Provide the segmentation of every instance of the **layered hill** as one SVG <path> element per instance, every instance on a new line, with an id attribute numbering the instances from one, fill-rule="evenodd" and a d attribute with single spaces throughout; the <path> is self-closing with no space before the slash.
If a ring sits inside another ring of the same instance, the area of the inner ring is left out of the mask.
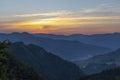
<path id="1" fill-rule="evenodd" d="M 70 36 L 60 35 L 46 34 L 35 34 L 36 37 L 42 37 L 47 38 L 58 39 L 61 40 L 59 39 L 65 40 L 78 41 L 88 44 L 92 44 L 93 45 L 107 47 L 115 50 L 116 49 L 120 48 L 120 42 L 119 44 L 120 38 L 120 33 L 108 33 L 104 34 L 96 34 L 90 35 L 78 34 L 68 35 Z"/>
<path id="2" fill-rule="evenodd" d="M 13 54 L 14 53 L 15 56 L 17 56 L 17 58 L 25 63 L 37 71 L 37 73 L 41 73 L 42 75 L 45 79 L 46 80 L 77 80 L 80 75 L 82 76 L 83 74 L 81 70 L 74 64 L 65 60 L 64 60 L 61 58 L 46 51 L 42 48 L 38 46 L 32 44 L 26 45 L 25 44 L 21 42 L 16 42 L 18 43 L 13 43 L 9 48 L 10 52 L 11 50 Z"/>
<path id="3" fill-rule="evenodd" d="M 79 61 L 74 62 L 77 64 L 78 64 L 81 69 L 83 69 L 84 72 L 88 74 L 98 73 L 104 70 L 109 69 L 120 66 L 120 49 L 116 49 L 118 50 L 102 55 L 99 55 L 91 58 L 87 60 Z"/>
<path id="4" fill-rule="evenodd" d="M 120 67 L 116 68 L 104 71 L 100 73 L 87 76 L 85 76 L 79 79 L 80 80 L 120 80 Z"/>
<path id="5" fill-rule="evenodd" d="M 54 54 L 59 56 L 65 59 L 70 60 L 76 60 L 85 59 L 89 57 L 97 55 L 102 53 L 103 54 L 108 52 L 112 50 L 110 49 L 105 47 L 101 47 L 93 45 L 82 43 L 78 41 L 61 40 L 50 39 L 50 38 L 37 37 L 31 34 L 27 33 L 14 33 L 10 34 L 0 34 L 0 40 L 4 40 L 8 39 L 14 42 L 22 41 L 23 42 L 26 44 L 27 44 L 31 43 L 42 47 L 48 51 L 53 53 Z"/>

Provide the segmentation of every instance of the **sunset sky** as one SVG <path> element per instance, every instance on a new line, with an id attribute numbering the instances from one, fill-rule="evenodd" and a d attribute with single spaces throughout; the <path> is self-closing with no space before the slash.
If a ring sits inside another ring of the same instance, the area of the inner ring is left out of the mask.
<path id="1" fill-rule="evenodd" d="M 70 34 L 80 34 L 78 33 L 87 34 L 106 33 L 116 32 L 120 32 L 120 0 L 0 0 L 0 31 L 1 33 L 20 32 L 40 33 L 44 33 L 61 34 L 69 35 Z"/>

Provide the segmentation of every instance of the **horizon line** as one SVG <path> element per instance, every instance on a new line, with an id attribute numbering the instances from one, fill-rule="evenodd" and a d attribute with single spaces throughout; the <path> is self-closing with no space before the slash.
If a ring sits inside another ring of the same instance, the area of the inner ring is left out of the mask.
<path id="1" fill-rule="evenodd" d="M 69 34 L 62 34 L 50 33 L 36 33 L 24 32 L 0 32 L 0 34 L 9 34 L 18 33 L 23 34 L 21 33 L 32 34 L 37 34 L 50 35 L 54 35 L 58 36 L 56 35 L 61 36 L 65 36 L 78 35 L 95 35 L 108 34 L 120 34 L 120 32 L 112 32 L 100 33 L 93 33 L 89 34 L 85 33 L 81 33 Z"/>

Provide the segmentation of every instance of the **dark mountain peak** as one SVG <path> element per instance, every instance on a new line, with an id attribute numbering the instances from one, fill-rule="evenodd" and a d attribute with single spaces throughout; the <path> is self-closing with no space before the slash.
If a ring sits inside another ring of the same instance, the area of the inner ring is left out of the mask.
<path id="1" fill-rule="evenodd" d="M 41 47 L 33 44 L 27 44 L 29 45 L 25 44 L 23 43 L 25 42 L 16 42 L 11 45 L 12 46 L 17 46 L 15 47 L 19 46 L 20 47 L 24 47 L 29 48 L 27 47 L 31 48 L 30 47 L 36 50 L 37 51 L 43 51 L 47 53 L 47 51 Z"/>
<path id="2" fill-rule="evenodd" d="M 29 34 L 31 33 L 26 32 L 22 32 L 22 34 L 30 35 Z"/>
<path id="3" fill-rule="evenodd" d="M 44 35 L 55 36 L 64 36 L 66 35 L 54 34 L 48 34 L 42 33 L 38 33 L 33 35 Z"/>
<path id="4" fill-rule="evenodd" d="M 13 35 L 17 34 L 21 34 L 18 32 L 12 32 L 11 34 Z"/>
<path id="5" fill-rule="evenodd" d="M 10 47 L 9 49 L 14 53 L 17 57 L 18 58 L 27 64 L 31 67 L 35 69 L 38 73 L 41 73 L 46 80 L 70 80 L 77 79 L 79 75 L 83 75 L 82 71 L 74 64 L 68 61 L 64 60 L 61 58 L 48 52 L 44 49 L 40 47 L 33 44 L 25 45 L 24 43 L 18 42 L 17 43 L 13 43 Z"/>
<path id="6" fill-rule="evenodd" d="M 21 32 L 23 33 L 19 32 L 14 32 L 10 34 L 13 35 L 32 35 L 30 33 L 26 32 Z"/>
<path id="7" fill-rule="evenodd" d="M 120 48 L 115 51 L 120 52 Z"/>
<path id="8" fill-rule="evenodd" d="M 119 32 L 115 32 L 111 33 L 106 33 L 96 34 L 92 34 L 88 36 L 100 35 L 113 35 L 120 34 Z"/>
<path id="9" fill-rule="evenodd" d="M 69 36 L 76 36 L 77 37 L 81 36 L 85 36 L 85 34 L 73 34 Z"/>
<path id="10" fill-rule="evenodd" d="M 120 32 L 115 32 L 112 34 L 120 35 Z"/>

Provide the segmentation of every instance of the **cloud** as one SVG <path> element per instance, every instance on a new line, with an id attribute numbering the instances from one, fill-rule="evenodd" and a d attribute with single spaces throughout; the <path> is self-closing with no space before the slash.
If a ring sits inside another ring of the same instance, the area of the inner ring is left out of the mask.
<path id="1" fill-rule="evenodd" d="M 119 16 L 120 14 L 120 5 L 108 3 L 103 3 L 105 4 L 101 4 L 97 6 L 95 7 L 97 8 L 90 8 L 84 9 L 80 12 L 86 15 L 88 15 L 91 16 L 89 15 L 96 16 L 104 16 L 102 15 L 107 16 Z"/>
<path id="2" fill-rule="evenodd" d="M 38 19 L 40 20 L 41 18 L 41 20 L 45 19 L 49 19 L 53 18 L 51 19 L 58 18 L 65 18 L 63 19 L 68 18 L 69 20 L 73 19 L 77 19 L 75 20 L 80 19 L 119 19 L 120 17 L 120 6 L 118 5 L 114 5 L 113 7 L 113 4 L 102 4 L 100 5 L 95 8 L 89 8 L 78 11 L 70 11 L 64 10 L 52 12 L 35 13 L 21 14 L 17 14 L 13 15 L 5 16 L 0 17 L 1 19 L 0 21 L 12 21 L 10 20 L 15 21 L 22 21 L 27 20 L 25 21 Z"/>
<path id="3" fill-rule="evenodd" d="M 47 17 L 56 17 L 64 15 L 68 15 L 73 13 L 74 15 L 74 13 L 69 11 L 63 10 L 59 11 L 51 12 L 47 12 L 41 13 L 43 12 L 39 13 L 35 13 L 21 14 L 17 14 L 6 16 L 1 16 L 0 18 L 8 18 L 6 19 L 11 18 L 23 18 L 36 17 L 44 17 L 42 18 Z"/>
<path id="4" fill-rule="evenodd" d="M 58 16 L 71 14 L 73 12 L 64 11 L 66 10 L 62 10 L 60 11 L 52 12 L 44 13 L 32 14 L 27 14 L 15 15 L 12 16 L 16 17 L 29 17 L 42 16 Z"/>
<path id="5" fill-rule="evenodd" d="M 119 5 L 109 4 L 103 4 L 99 5 L 95 8 L 91 8 L 83 9 L 79 11 L 67 11 L 65 10 L 52 12 L 34 13 L 22 14 L 18 14 L 7 16 L 0 17 L 1 18 L 3 18 L 0 21 L 0 25 L 1 31 L 4 30 L 16 31 L 20 31 L 24 30 L 30 32 L 35 32 L 52 33 L 62 33 L 62 32 L 67 34 L 70 33 L 76 33 L 80 32 L 85 33 L 90 33 L 95 32 L 93 33 L 102 32 L 109 31 L 109 32 L 113 30 L 114 31 L 119 31 L 120 27 L 120 7 Z"/>

